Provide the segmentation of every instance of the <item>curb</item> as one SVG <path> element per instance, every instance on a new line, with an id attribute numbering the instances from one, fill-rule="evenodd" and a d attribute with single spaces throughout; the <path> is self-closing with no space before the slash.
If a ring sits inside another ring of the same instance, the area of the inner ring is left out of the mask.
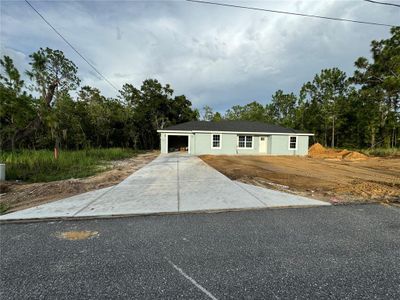
<path id="1" fill-rule="evenodd" d="M 108 215 L 88 216 L 77 216 L 55 217 L 33 218 L 22 219 L 18 219 L 0 220 L 0 225 L 11 224 L 35 223 L 40 222 L 63 221 L 79 221 L 90 220 L 113 219 L 135 217 L 167 216 L 191 215 L 204 214 L 212 214 L 234 212 L 256 211 L 265 210 L 290 209 L 309 208 L 313 208 L 332 207 L 335 205 L 293 205 L 289 206 L 263 207 L 241 208 L 220 209 L 208 210 L 195 210 L 191 211 L 171 212 L 148 213 L 126 214 L 112 214 Z"/>

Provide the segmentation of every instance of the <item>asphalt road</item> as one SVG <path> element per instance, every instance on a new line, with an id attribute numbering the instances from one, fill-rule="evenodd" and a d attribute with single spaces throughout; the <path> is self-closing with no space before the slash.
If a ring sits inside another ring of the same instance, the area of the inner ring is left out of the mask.
<path id="1" fill-rule="evenodd" d="M 162 298 L 203 299 L 246 298 L 250 299 L 291 298 L 309 299 L 320 298 L 373 298 L 400 299 L 400 209 L 378 205 L 360 205 L 329 207 L 248 211 L 214 214 L 179 215 L 79 221 L 67 221 L 1 225 L 0 299 L 73 299 L 134 298 L 147 299 Z M 60 238 L 61 232 L 83 230 L 96 231 L 99 235 L 83 240 L 68 240 Z"/>

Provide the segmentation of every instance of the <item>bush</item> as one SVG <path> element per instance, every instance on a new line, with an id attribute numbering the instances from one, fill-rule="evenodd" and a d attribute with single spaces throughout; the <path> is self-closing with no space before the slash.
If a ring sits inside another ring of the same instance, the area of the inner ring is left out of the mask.
<path id="1" fill-rule="evenodd" d="M 400 156 L 400 148 L 376 148 L 372 149 L 368 149 L 359 151 L 369 156 L 379 156 L 383 157 L 390 156 Z"/>
<path id="2" fill-rule="evenodd" d="M 58 160 L 54 160 L 53 151 L 47 150 L 24 150 L 13 152 L 2 152 L 0 155 L 0 162 L 6 164 L 6 180 L 20 180 L 32 182 L 45 182 L 73 178 L 80 178 L 93 175 L 101 170 L 106 169 L 109 161 L 133 157 L 138 153 L 132 149 L 112 148 L 107 149 L 90 149 L 73 151 L 61 150 Z"/>
<path id="3" fill-rule="evenodd" d="M 4 214 L 9 209 L 9 205 L 5 203 L 1 203 L 0 201 L 0 215 Z"/>

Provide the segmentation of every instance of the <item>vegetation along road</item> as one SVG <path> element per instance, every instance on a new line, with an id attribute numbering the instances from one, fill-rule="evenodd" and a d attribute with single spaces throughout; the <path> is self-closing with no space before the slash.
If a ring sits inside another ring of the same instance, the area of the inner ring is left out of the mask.
<path id="1" fill-rule="evenodd" d="M 155 151 L 135 151 L 131 149 L 111 148 L 107 149 L 92 149 L 72 151 L 63 151 L 57 161 L 52 158 L 53 152 L 44 150 L 38 151 L 4 152 L 0 156 L 7 164 L 8 179 L 19 179 L 18 181 L 9 180 L 0 184 L 2 195 L 0 199 L 0 213 L 15 211 L 94 190 L 108 187 L 117 184 L 134 172 L 158 156 L 159 152 Z"/>

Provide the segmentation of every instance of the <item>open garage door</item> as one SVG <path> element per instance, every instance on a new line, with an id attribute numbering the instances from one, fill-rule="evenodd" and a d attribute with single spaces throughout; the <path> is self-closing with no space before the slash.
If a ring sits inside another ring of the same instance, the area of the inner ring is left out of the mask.
<path id="1" fill-rule="evenodd" d="M 178 135 L 168 135 L 168 139 L 167 143 L 168 147 L 168 153 L 173 152 L 188 152 L 189 148 L 189 138 L 188 136 Z"/>

